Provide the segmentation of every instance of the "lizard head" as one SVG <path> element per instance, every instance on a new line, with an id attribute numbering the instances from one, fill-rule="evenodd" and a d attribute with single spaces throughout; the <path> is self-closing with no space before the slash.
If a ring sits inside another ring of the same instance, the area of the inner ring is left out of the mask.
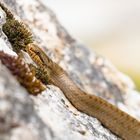
<path id="1" fill-rule="evenodd" d="M 45 66 L 47 68 L 53 69 L 52 68 L 54 65 L 54 63 L 47 55 L 43 50 L 44 49 L 42 49 L 36 45 L 32 43 L 31 43 L 27 45 L 25 50 L 27 51 L 27 52 L 36 64 L 40 66 L 40 67 Z"/>
<path id="2" fill-rule="evenodd" d="M 27 53 L 29 54 L 32 59 L 37 65 L 38 66 L 45 72 L 47 71 L 49 74 L 50 75 L 56 76 L 61 75 L 64 73 L 64 70 L 57 64 L 51 60 L 43 50 L 36 45 L 31 43 L 32 44 L 28 44 L 26 48 Z"/>
<path id="3" fill-rule="evenodd" d="M 25 49 L 25 50 L 30 56 L 35 63 L 41 67 L 45 64 L 44 63 L 43 61 L 44 61 L 41 56 L 40 48 L 36 45 L 32 43 L 31 43 L 27 45 Z"/>

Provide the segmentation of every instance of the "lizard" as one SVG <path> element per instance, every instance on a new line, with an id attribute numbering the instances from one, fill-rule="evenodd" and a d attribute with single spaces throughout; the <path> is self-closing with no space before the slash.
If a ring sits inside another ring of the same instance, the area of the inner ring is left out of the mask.
<path id="1" fill-rule="evenodd" d="M 37 65 L 39 67 L 46 73 L 45 71 L 47 71 L 49 75 L 47 75 L 47 78 L 49 78 L 49 84 L 52 84 L 56 86 L 61 89 L 64 94 L 75 108 L 80 111 L 98 119 L 104 126 L 110 129 L 113 133 L 126 140 L 140 140 L 140 122 L 136 119 L 131 116 L 118 108 L 100 97 L 99 97 L 95 95 L 91 95 L 81 90 L 71 79 L 68 75 L 66 71 L 60 66 L 49 58 L 45 52 L 35 44 L 31 43 L 26 46 L 26 51 Z"/>

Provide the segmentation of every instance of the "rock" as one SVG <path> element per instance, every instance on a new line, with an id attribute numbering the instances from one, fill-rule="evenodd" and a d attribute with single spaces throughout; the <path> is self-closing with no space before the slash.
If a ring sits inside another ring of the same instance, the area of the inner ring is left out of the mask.
<path id="1" fill-rule="evenodd" d="M 45 125 L 42 121 L 38 116 L 34 108 L 33 103 L 26 90 L 22 87 L 19 84 L 6 68 L 1 63 L 0 65 L 0 85 L 1 83 L 0 90 L 0 140 L 12 140 L 16 139 L 16 140 L 20 139 L 23 140 L 49 140 L 53 138 L 53 133 L 49 127 Z"/>
<path id="2" fill-rule="evenodd" d="M 52 59 L 63 67 L 79 87 L 91 94 L 95 94 L 107 100 L 118 107 L 139 119 L 140 119 L 140 110 L 139 112 L 140 96 L 138 92 L 137 92 L 133 83 L 128 77 L 120 72 L 106 59 L 94 53 L 71 37 L 58 21 L 55 15 L 47 6 L 43 4 L 41 0 L 2 0 L 15 15 L 19 20 L 24 21 L 33 33 L 35 42 L 37 42 Z M 4 126 L 0 128 L 0 140 L 19 140 L 19 136 L 24 140 L 41 140 L 53 140 L 57 139 L 70 140 L 70 139 L 77 140 L 118 140 L 119 138 L 113 134 L 106 128 L 104 128 L 98 120 L 83 113 L 74 108 L 59 89 L 52 85 L 47 86 L 47 90 L 36 96 L 32 96 L 21 86 L 19 84 L 7 69 L 1 63 L 0 65 L 0 125 Z M 17 55 L 11 49 L 10 43 L 4 33 L 0 29 L 0 50 L 5 50 L 8 54 Z M 0 9 L 1 18 L 0 21 L 1 27 L 5 21 L 5 13 Z M 26 55 L 25 58 L 29 59 Z"/>

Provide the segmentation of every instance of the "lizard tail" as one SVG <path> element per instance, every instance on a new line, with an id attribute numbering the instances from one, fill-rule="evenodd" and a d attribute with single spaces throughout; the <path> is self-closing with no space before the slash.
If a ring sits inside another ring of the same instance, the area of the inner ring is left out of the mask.
<path id="1" fill-rule="evenodd" d="M 110 129 L 111 131 L 120 137 L 126 140 L 140 140 L 140 122 L 126 113 L 122 111 L 113 105 L 109 103 L 103 99 L 94 95 L 91 95 L 84 92 L 78 87 L 76 85 L 66 74 L 64 74 L 60 76 L 59 77 L 54 75 L 52 78 L 53 84 L 57 86 L 62 90 L 65 95 L 70 101 L 78 110 L 87 114 L 91 116 L 95 117 L 101 121 L 103 125 Z"/>

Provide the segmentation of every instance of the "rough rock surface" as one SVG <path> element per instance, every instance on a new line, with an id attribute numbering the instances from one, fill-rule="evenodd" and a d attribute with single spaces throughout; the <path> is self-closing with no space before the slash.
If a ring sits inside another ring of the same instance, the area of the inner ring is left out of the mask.
<path id="1" fill-rule="evenodd" d="M 135 89 L 133 82 L 126 76 L 115 69 L 109 61 L 94 53 L 73 39 L 60 24 L 51 10 L 47 6 L 43 4 L 43 0 L 2 0 L 17 17 L 20 20 L 24 21 L 29 27 L 34 35 L 34 39 L 54 61 L 60 64 L 67 72 L 79 87 L 91 94 L 95 94 L 102 97 L 130 114 L 140 119 L 140 112 L 139 108 L 140 104 L 140 95 Z M 118 140 L 119 138 L 111 133 L 108 129 L 104 128 L 97 119 L 80 112 L 73 107 L 58 88 L 52 85 L 48 86 L 47 90 L 36 97 L 29 95 L 25 89 L 19 85 L 19 84 L 7 69 L 0 63 L 0 140 L 20 140 L 18 139 L 27 140 L 53 140 L 57 139 L 70 140 L 70 139 L 77 140 Z M 0 49 L 12 55 L 17 55 L 11 50 L 11 46 L 1 29 L 0 32 Z M 5 14 L 0 8 L 0 23 L 1 27 L 5 21 Z M 27 54 L 24 55 L 28 60 Z"/>

